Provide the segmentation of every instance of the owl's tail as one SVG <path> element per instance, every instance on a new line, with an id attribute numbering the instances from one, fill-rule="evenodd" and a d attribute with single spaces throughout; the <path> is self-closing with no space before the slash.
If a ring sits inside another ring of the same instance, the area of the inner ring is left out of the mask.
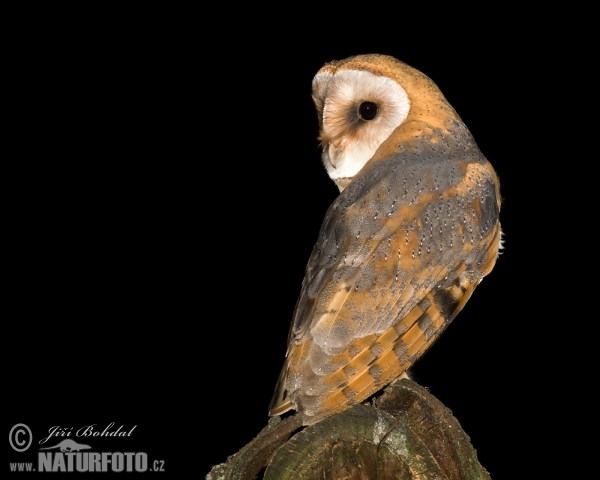
<path id="1" fill-rule="evenodd" d="M 293 349 L 287 353 L 275 390 L 269 409 L 269 416 L 280 415 L 292 409 L 297 409 L 297 405 L 291 395 L 290 390 L 297 392 L 299 389 L 298 380 L 301 376 L 297 369 L 306 362 L 310 341 L 306 341 L 299 345 L 298 348 Z"/>
<path id="2" fill-rule="evenodd" d="M 281 372 L 276 386 L 274 395 L 269 406 L 269 416 L 275 416 L 280 415 L 294 408 L 286 387 L 287 379 L 287 361 Z"/>

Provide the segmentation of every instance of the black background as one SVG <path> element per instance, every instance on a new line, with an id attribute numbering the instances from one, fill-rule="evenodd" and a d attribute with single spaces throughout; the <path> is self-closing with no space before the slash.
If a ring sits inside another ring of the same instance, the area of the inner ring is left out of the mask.
<path id="1" fill-rule="evenodd" d="M 508 15 L 501 27 L 483 12 L 478 20 L 451 20 L 440 13 L 434 26 L 427 14 L 411 18 L 398 7 L 391 12 L 371 12 L 346 23 L 317 19 L 289 26 L 292 14 L 269 20 L 267 14 L 235 10 L 236 25 L 227 17 L 189 11 L 81 12 L 67 20 L 57 11 L 20 15 L 6 48 L 9 112 L 5 208 L 8 270 L 5 381 L 10 406 L 5 429 L 22 422 L 31 426 L 38 441 L 54 425 L 78 428 L 89 424 L 137 426 L 130 438 L 86 440 L 101 451 L 146 451 L 151 459 L 164 459 L 167 473 L 204 475 L 245 445 L 267 424 L 267 409 L 283 360 L 288 329 L 305 268 L 322 219 L 338 191 L 321 166 L 317 142 L 317 121 L 310 95 L 311 79 L 324 62 L 360 53 L 381 53 L 395 56 L 432 77 L 456 109 L 499 174 L 504 201 L 501 213 L 506 247 L 497 264 L 444 335 L 413 369 L 414 377 L 454 412 L 493 479 L 515 478 L 513 460 L 528 453 L 530 460 L 519 472 L 538 470 L 543 461 L 531 456 L 530 447 L 547 441 L 538 404 L 549 386 L 547 370 L 561 367 L 538 352 L 548 325 L 553 292 L 544 288 L 544 261 L 550 213 L 544 174 L 560 140 L 548 126 L 556 115 L 553 32 L 531 35 L 528 22 Z M 10 449 L 9 461 L 22 461 Z"/>

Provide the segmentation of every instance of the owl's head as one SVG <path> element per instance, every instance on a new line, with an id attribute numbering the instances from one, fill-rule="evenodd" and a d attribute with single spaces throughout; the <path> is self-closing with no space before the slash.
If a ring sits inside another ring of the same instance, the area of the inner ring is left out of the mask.
<path id="1" fill-rule="evenodd" d="M 316 74 L 312 83 L 312 94 L 319 120 L 319 139 L 322 150 L 322 160 L 328 174 L 342 192 L 359 171 L 384 147 L 395 149 L 401 144 L 415 141 L 415 131 L 402 130 L 397 127 L 418 121 L 426 129 L 416 130 L 416 135 L 425 134 L 429 128 L 448 129 L 450 120 L 461 122 L 459 117 L 432 80 L 421 72 L 390 56 L 371 54 L 357 56 L 325 64 Z"/>

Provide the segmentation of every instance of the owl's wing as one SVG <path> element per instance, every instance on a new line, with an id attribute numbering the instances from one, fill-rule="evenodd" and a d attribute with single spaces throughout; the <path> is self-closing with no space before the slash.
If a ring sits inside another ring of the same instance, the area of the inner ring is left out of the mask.
<path id="1" fill-rule="evenodd" d="M 270 409 L 273 416 L 294 407 L 303 414 L 305 425 L 343 409 L 349 404 L 363 401 L 384 385 L 397 378 L 421 356 L 462 308 L 479 282 L 492 268 L 497 256 L 500 237 L 498 218 L 500 201 L 496 175 L 484 158 L 461 161 L 390 161 L 372 166 L 367 173 L 356 178 L 340 195 L 328 210 L 309 261 L 289 336 L 286 359 Z"/>

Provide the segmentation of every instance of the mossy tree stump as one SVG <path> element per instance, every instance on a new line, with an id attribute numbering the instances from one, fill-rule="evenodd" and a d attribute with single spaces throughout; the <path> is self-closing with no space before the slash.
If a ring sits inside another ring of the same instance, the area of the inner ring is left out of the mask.
<path id="1" fill-rule="evenodd" d="M 410 380 L 404 379 L 388 387 L 370 402 L 353 407 L 313 425 L 303 428 L 297 414 L 283 419 L 276 417 L 249 443 L 238 452 L 228 458 L 226 463 L 214 466 L 206 480 L 251 480 L 256 478 L 264 480 L 361 479 L 413 479 L 490 480 L 489 474 L 479 462 L 468 437 L 451 411 L 425 389 Z"/>

